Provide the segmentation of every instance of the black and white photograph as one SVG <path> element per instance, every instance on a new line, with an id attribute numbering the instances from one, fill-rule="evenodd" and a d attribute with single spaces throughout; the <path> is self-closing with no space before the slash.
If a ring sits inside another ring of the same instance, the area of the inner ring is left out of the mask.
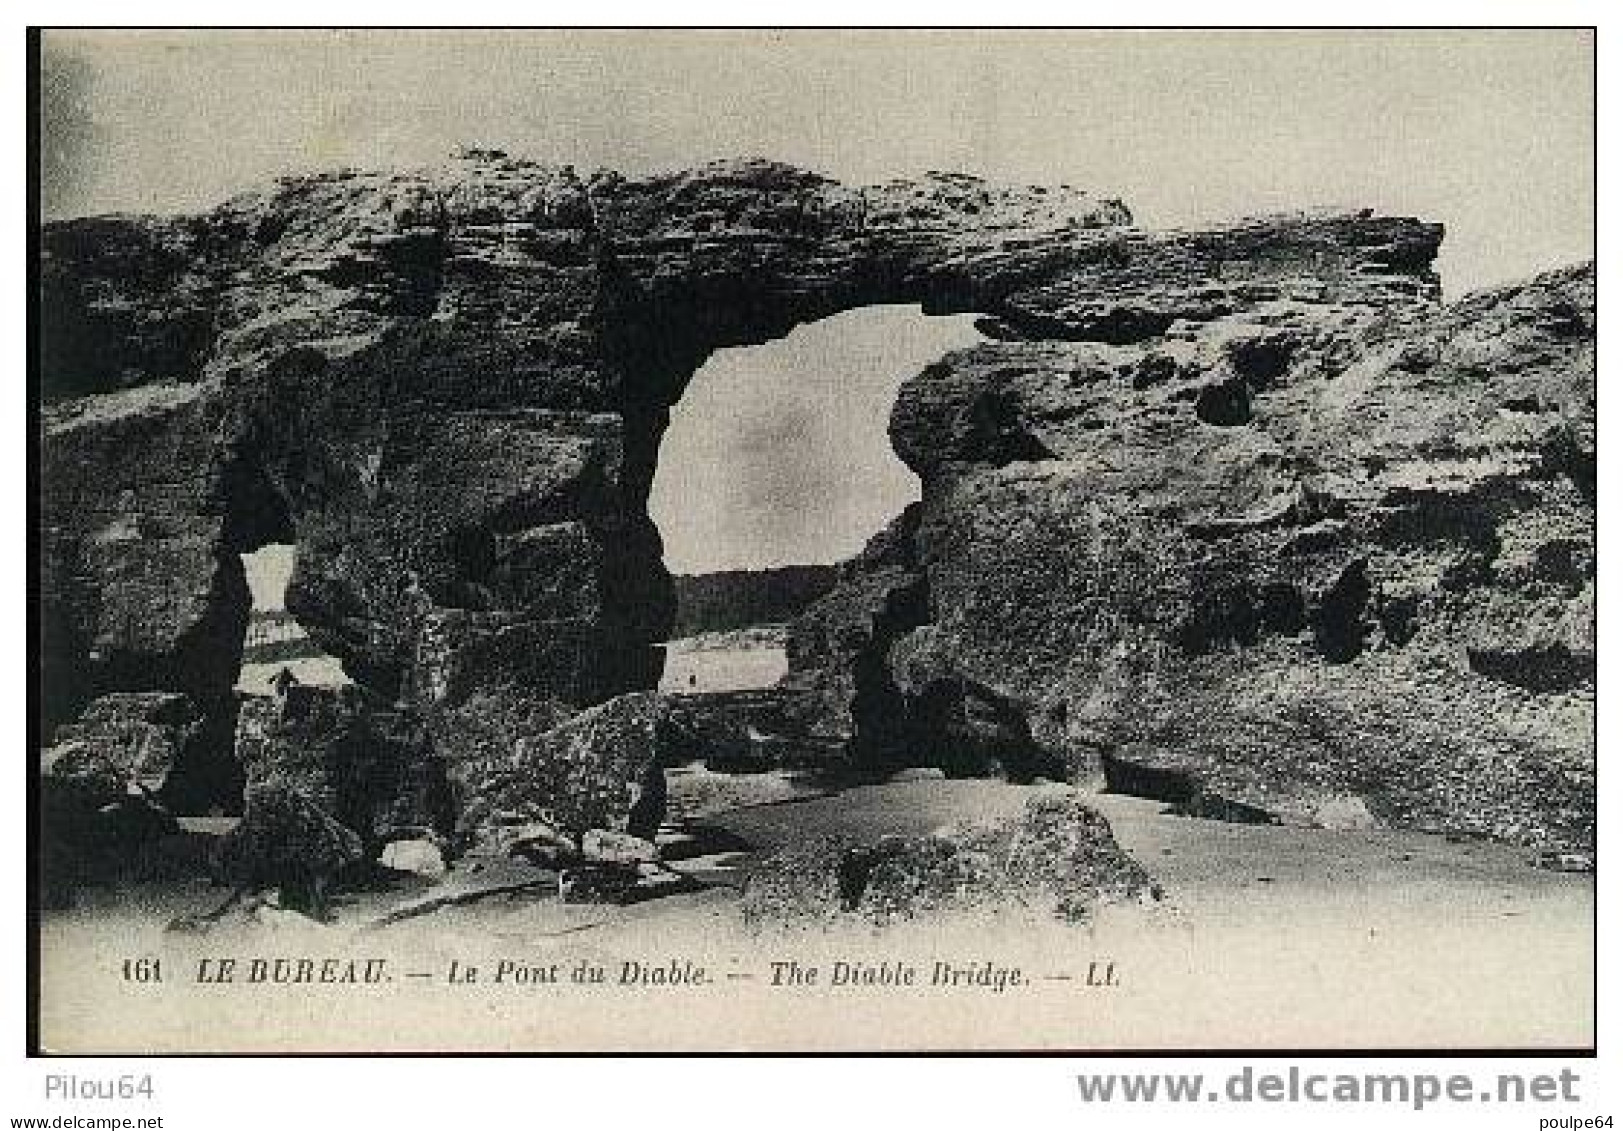
<path id="1" fill-rule="evenodd" d="M 1597 573 L 1596 32 L 1593 28 L 581 29 L 31 29 L 29 430 L 28 1039 L 34 1055 L 708 1053 L 1594 1052 L 1597 1039 Z"/>

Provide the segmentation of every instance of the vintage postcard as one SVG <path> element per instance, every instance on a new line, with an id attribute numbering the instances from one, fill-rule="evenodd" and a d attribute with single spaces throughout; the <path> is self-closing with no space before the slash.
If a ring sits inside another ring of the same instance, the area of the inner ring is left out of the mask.
<path id="1" fill-rule="evenodd" d="M 42 1053 L 1443 1049 L 1590 1049 L 1595 1041 L 1596 453 L 1593 32 L 1582 30 L 1192 31 L 106 30 L 36 32 L 35 460 L 34 932 L 38 1047 Z"/>

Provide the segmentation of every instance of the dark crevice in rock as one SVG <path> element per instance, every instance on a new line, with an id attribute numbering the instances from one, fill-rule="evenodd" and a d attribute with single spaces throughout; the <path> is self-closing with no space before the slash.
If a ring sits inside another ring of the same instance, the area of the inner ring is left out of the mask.
<path id="1" fill-rule="evenodd" d="M 993 389 L 980 394 L 968 407 L 965 421 L 967 433 L 963 445 L 963 457 L 995 467 L 1002 467 L 1015 462 L 1030 462 L 1051 459 L 1055 455 L 1029 428 L 1021 414 L 1018 398 L 1005 390 Z"/>
<path id="2" fill-rule="evenodd" d="M 1371 591 L 1362 560 L 1350 563 L 1320 600 L 1312 615 L 1312 626 L 1316 645 L 1321 655 L 1330 663 L 1338 664 L 1350 662 L 1363 652 L 1366 630 L 1363 619 Z"/>
<path id="3" fill-rule="evenodd" d="M 338 256 L 323 267 L 322 276 L 332 285 L 354 289 L 360 292 L 353 301 L 357 306 L 384 314 L 411 317 L 426 317 L 434 313 L 445 277 L 446 233 L 443 216 L 439 225 L 420 225 L 400 232 L 372 235 L 357 243 L 355 254 Z"/>
<path id="4" fill-rule="evenodd" d="M 1580 643 L 1594 500 L 1591 274 L 1570 271 L 1440 315 L 1431 310 L 1438 226 L 1352 215 L 1271 218 L 1198 234 L 1111 230 L 1126 214 L 1024 189 L 993 198 L 975 181 L 852 188 L 755 162 L 649 178 L 592 180 L 485 154 L 452 177 L 380 174 L 301 178 L 202 218 L 74 221 L 44 231 L 45 397 L 148 385 L 50 431 L 45 513 L 70 545 L 46 551 L 44 624 L 49 716 L 70 716 L 106 686 L 187 688 L 206 717 L 230 717 L 222 694 L 247 611 L 239 567 L 215 559 L 281 540 L 301 545 L 287 607 L 363 687 L 369 717 L 419 686 L 396 739 L 336 749 L 395 799 L 323 775 L 324 807 L 378 837 L 417 821 L 447 827 L 447 782 L 476 761 L 506 773 L 522 739 L 552 733 L 556 744 L 523 765 L 525 805 L 580 801 L 576 785 L 540 777 L 601 736 L 588 725 L 558 733 L 588 704 L 653 680 L 671 594 L 645 504 L 667 412 L 709 353 L 868 303 L 918 302 L 931 312 L 980 312 L 996 338 L 972 364 L 948 363 L 899 428 L 941 537 L 863 573 L 821 621 L 807 734 L 825 759 L 961 759 L 966 772 L 1044 764 L 1026 717 L 1033 699 L 1089 703 L 1088 717 L 1038 721 L 1043 736 L 1134 719 L 1091 693 L 1115 680 L 1130 690 L 1146 645 L 1189 728 L 1183 758 L 1241 796 L 1279 797 L 1317 783 L 1317 764 L 1291 761 L 1279 719 L 1234 717 L 1321 693 L 1345 709 L 1337 763 L 1417 798 L 1409 820 L 1464 817 L 1503 835 L 1542 835 L 1570 818 L 1508 777 L 1491 783 L 1447 748 L 1485 681 L 1450 682 L 1465 623 L 1533 568 L 1535 590 L 1513 595 L 1566 643 L 1520 643 L 1513 623 L 1469 656 L 1477 672 L 1557 690 L 1588 676 Z M 1145 582 L 1124 596 L 1093 583 L 1094 504 L 1118 510 L 1153 549 L 1117 570 Z M 1321 455 L 1330 477 L 1355 479 L 1344 514 L 1310 506 L 1282 516 L 1259 499 Z M 1312 387 L 1282 387 L 1296 371 L 1344 372 L 1356 362 L 1376 369 L 1332 435 Z M 1127 344 L 1177 334 L 1161 353 L 1210 360 L 1232 328 L 1245 335 L 1204 378 L 1132 351 L 1007 344 L 1008 338 Z M 191 807 L 232 788 L 220 759 L 182 750 L 171 789 Z M 1307 629 L 1328 664 L 1346 663 L 1378 642 L 1419 652 L 1291 677 L 1299 649 L 1260 646 Z M 1551 726 L 1551 739 L 1491 735 L 1525 766 L 1582 760 L 1579 741 Z M 1402 594 L 1450 586 L 1419 632 L 1419 602 L 1374 594 L 1360 562 L 1326 577 L 1324 564 L 1355 557 Z M 1442 672 L 1426 694 L 1357 731 L 1405 683 L 1386 664 Z M 1192 777 L 1174 790 L 1189 811 L 1245 813 Z M 1000 358 L 1020 363 L 1021 407 L 975 374 Z M 1242 425 L 1266 407 L 1271 443 L 1201 427 Z M 1018 474 L 993 471 L 1055 451 L 1071 463 Z M 1207 590 L 1179 584 L 1188 560 L 1213 561 Z M 1421 484 L 1408 498 L 1368 501 L 1377 482 Z M 449 768 L 442 759 L 484 719 L 488 732 Z M 1186 655 L 1256 645 L 1256 654 L 1183 664 Z M 1414 344 L 1389 364 L 1371 344 L 1383 335 Z M 1517 555 L 1496 578 L 1499 520 Z M 1582 544 L 1528 561 L 1535 546 L 1563 537 Z M 621 821 L 632 804 L 617 799 L 590 819 Z M 350 856 L 345 837 L 325 836 L 333 859 Z M 375 813 L 407 796 L 409 813 Z"/>
<path id="5" fill-rule="evenodd" d="M 847 847 L 842 851 L 836 865 L 836 878 L 842 911 L 857 912 L 876 870 L 885 862 L 900 855 L 906 844 L 899 838 L 883 839 L 872 845 L 855 845 Z"/>
<path id="6" fill-rule="evenodd" d="M 1518 647 L 1467 647 L 1467 655 L 1471 668 L 1482 675 L 1535 692 L 1559 692 L 1571 690 L 1594 680 L 1596 668 L 1594 657 L 1575 654 L 1566 644 L 1545 642 Z"/>
<path id="7" fill-rule="evenodd" d="M 1291 636 L 1301 632 L 1308 620 L 1305 599 L 1295 586 L 1278 581 L 1256 586 L 1248 581 L 1208 586 L 1202 583 L 1197 598 L 1177 632 L 1178 645 L 1187 656 L 1201 655 L 1225 647 L 1254 645 L 1265 635 Z"/>
<path id="8" fill-rule="evenodd" d="M 1201 388 L 1196 396 L 1194 408 L 1197 417 L 1206 424 L 1221 427 L 1232 427 L 1247 424 L 1251 419 L 1251 391 L 1243 380 L 1234 378 L 1226 381 Z"/>
<path id="9" fill-rule="evenodd" d="M 663 562 L 663 542 L 657 526 L 647 512 L 661 442 L 669 422 L 669 405 L 633 396 L 629 390 L 620 408 L 624 424 L 622 481 L 623 519 L 615 528 L 602 530 L 602 544 L 622 547 L 603 561 L 604 608 L 621 618 L 624 629 L 651 643 L 668 639 L 676 614 L 675 584 Z M 659 668 L 656 664 L 649 669 L 649 687 L 657 682 Z"/>
<path id="10" fill-rule="evenodd" d="M 1104 751 L 1101 759 L 1107 792 L 1167 803 L 1179 815 L 1246 824 L 1278 824 L 1278 818 L 1265 809 L 1209 791 L 1195 772 L 1182 767 L 1156 764 L 1153 759 L 1139 758 L 1120 752 Z"/>
<path id="11" fill-rule="evenodd" d="M 1198 603 L 1193 605 L 1178 631 L 1178 642 L 1185 655 L 1200 655 L 1227 644 L 1250 645 L 1256 642 L 1259 617 L 1248 586 L 1237 585 L 1225 588 L 1204 590 Z"/>
<path id="12" fill-rule="evenodd" d="M 1398 647 L 1406 645 L 1419 630 L 1418 619 L 1420 600 L 1414 596 L 1397 597 L 1383 596 L 1376 607 L 1376 614 L 1386 641 Z"/>
<path id="13" fill-rule="evenodd" d="M 204 614 L 175 637 L 174 651 L 165 657 L 116 650 L 97 654 L 96 675 L 99 691 L 128 690 L 136 691 L 183 690 L 199 701 L 210 701 L 228 688 L 240 667 L 243 642 L 251 610 L 251 600 L 240 557 L 224 553 L 215 559 L 211 586 Z"/>
<path id="14" fill-rule="evenodd" d="M 1297 340 L 1288 335 L 1280 334 L 1238 340 L 1229 344 L 1226 351 L 1230 364 L 1238 375 L 1254 388 L 1268 388 L 1286 374 L 1290 367 L 1298 346 Z"/>

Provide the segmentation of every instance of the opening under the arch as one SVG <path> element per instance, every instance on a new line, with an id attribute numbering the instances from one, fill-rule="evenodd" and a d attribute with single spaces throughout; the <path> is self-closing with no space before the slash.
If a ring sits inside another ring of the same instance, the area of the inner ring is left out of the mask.
<path id="1" fill-rule="evenodd" d="M 785 337 L 761 345 L 718 350 L 696 373 L 676 406 L 660 446 L 648 513 L 661 530 L 666 567 L 676 576 L 677 616 L 660 686 L 680 695 L 771 687 L 786 671 L 784 624 L 834 583 L 833 564 L 849 558 L 921 493 L 918 479 L 895 455 L 888 437 L 889 416 L 902 383 L 948 352 L 984 340 L 970 315 L 930 317 L 913 304 L 866 307 L 798 327 Z"/>
<path id="2" fill-rule="evenodd" d="M 285 594 L 293 568 L 295 548 L 288 543 L 270 543 L 242 557 L 252 602 L 237 689 L 248 694 L 270 695 L 274 676 L 285 667 L 303 684 L 332 687 L 350 683 L 338 659 L 322 651 L 286 609 Z"/>
<path id="3" fill-rule="evenodd" d="M 697 371 L 672 415 L 660 448 L 648 509 L 662 533 L 665 563 L 674 575 L 692 575 L 799 564 L 832 563 L 849 558 L 920 493 L 917 477 L 896 457 L 888 438 L 889 416 L 901 384 L 947 352 L 984 340 L 970 315 L 931 317 L 912 304 L 861 308 L 798 327 L 783 338 L 755 346 L 719 350 Z"/>

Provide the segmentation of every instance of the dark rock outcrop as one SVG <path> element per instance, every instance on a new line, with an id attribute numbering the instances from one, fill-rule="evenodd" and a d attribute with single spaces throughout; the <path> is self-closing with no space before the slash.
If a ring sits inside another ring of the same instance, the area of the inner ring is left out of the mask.
<path id="1" fill-rule="evenodd" d="M 503 845 L 509 831 L 541 826 L 581 844 L 589 832 L 623 833 L 652 842 L 665 813 L 666 791 L 662 753 L 663 704 L 656 693 L 644 692 L 625 695 L 583 712 L 542 733 L 510 729 L 501 743 L 484 747 L 473 756 L 452 765 L 451 773 L 461 795 L 462 837 L 475 848 Z"/>
<path id="2" fill-rule="evenodd" d="M 1034 793 L 1018 815 L 988 825 L 950 828 L 920 838 L 887 837 L 869 845 L 835 837 L 818 838 L 771 855 L 753 869 L 745 885 L 742 908 L 745 921 L 755 926 L 827 924 L 853 914 L 879 926 L 941 913 L 1005 915 L 1020 909 L 1070 922 L 1087 922 L 1102 904 L 1152 897 L 1155 893 L 1147 873 L 1118 846 L 1108 822 L 1073 791 Z"/>
<path id="3" fill-rule="evenodd" d="M 249 609 L 249 594 L 232 543 L 221 458 L 226 400 L 204 386 L 154 385 L 45 407 L 41 447 L 41 502 L 42 704 L 46 728 L 73 719 L 92 698 L 111 691 L 182 691 L 206 711 L 228 712 Z"/>
<path id="4" fill-rule="evenodd" d="M 91 702 L 75 722 L 58 727 L 55 734 L 56 752 L 43 769 L 47 777 L 60 781 L 76 780 L 114 797 L 138 791 L 156 794 L 164 789 L 201 719 L 187 696 L 177 693 L 156 692 L 110 693 Z"/>
<path id="5" fill-rule="evenodd" d="M 137 856 L 179 828 L 173 815 L 160 800 L 199 727 L 200 720 L 190 700 L 180 693 L 113 693 L 92 701 L 77 722 L 57 728 L 54 745 L 42 751 L 39 764 L 41 809 L 41 876 L 48 906 L 70 906 L 77 887 L 124 873 Z"/>
<path id="6" fill-rule="evenodd" d="M 249 697 L 240 711 L 235 748 L 249 789 L 262 784 L 274 785 L 306 799 L 356 834 L 367 856 L 375 858 L 383 845 L 404 831 L 428 830 L 448 835 L 454 823 L 445 768 L 407 718 L 368 702 L 365 693 L 355 688 L 331 689 L 284 683 L 276 697 Z"/>
<path id="7" fill-rule="evenodd" d="M 838 585 L 792 624 L 787 648 L 789 671 L 781 686 L 794 697 L 787 708 L 796 734 L 810 749 L 824 752 L 828 762 L 875 766 L 913 764 L 912 735 L 900 693 L 885 661 L 892 643 L 929 619 L 924 577 L 917 564 L 915 546 L 919 508 L 913 505 L 872 539 L 857 557 L 842 565 Z"/>
<path id="8" fill-rule="evenodd" d="M 1363 308 L 1291 298 L 1199 322 L 1184 319 L 1153 340 L 1128 344 L 997 343 L 956 354 L 904 386 L 891 423 L 895 447 L 926 480 L 915 550 L 930 606 L 926 622 L 888 647 L 883 662 L 898 687 L 949 677 L 977 682 L 1020 706 L 1038 741 L 1087 776 L 1105 759 L 1181 775 L 1195 792 L 1246 810 L 1309 823 L 1355 799 L 1381 823 L 1479 834 L 1539 846 L 1588 846 L 1593 840 L 1594 282 L 1587 266 L 1473 296 L 1444 309 L 1407 302 Z M 1246 420 L 1201 412 L 1203 391 L 1242 384 Z"/>
<path id="9" fill-rule="evenodd" d="M 329 895 L 349 870 L 360 864 L 365 855 L 360 837 L 351 829 L 333 818 L 326 806 L 292 783 L 270 780 L 251 783 L 246 791 L 243 818 L 219 843 L 215 863 L 219 879 L 244 895 L 256 896 L 274 892 L 283 908 L 326 917 Z"/>

